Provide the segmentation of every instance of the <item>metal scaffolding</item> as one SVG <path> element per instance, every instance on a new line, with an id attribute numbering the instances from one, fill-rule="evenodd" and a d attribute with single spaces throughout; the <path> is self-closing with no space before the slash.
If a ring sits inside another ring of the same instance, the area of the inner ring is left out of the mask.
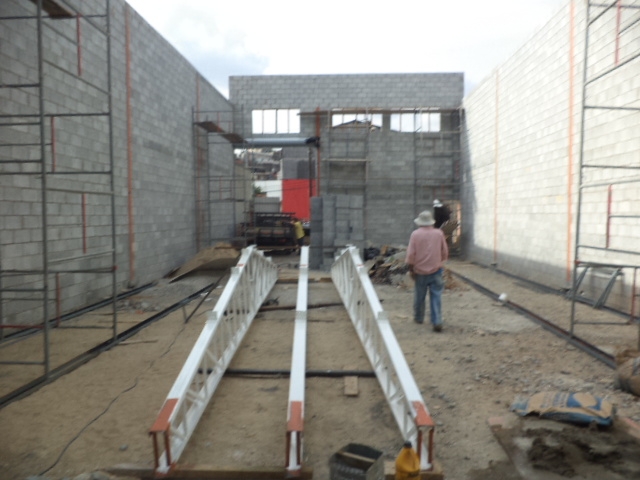
<path id="1" fill-rule="evenodd" d="M 407 134 L 407 141 L 412 142 L 413 156 L 413 176 L 403 178 L 393 177 L 395 190 L 410 192 L 415 216 L 436 198 L 449 205 L 458 220 L 460 209 L 460 161 L 461 157 L 460 142 L 462 109 L 431 108 L 337 108 L 321 111 L 302 112 L 301 116 L 316 116 L 317 136 L 323 127 L 326 131 L 323 144 L 323 167 L 322 192 L 326 194 L 354 194 L 363 196 L 365 236 L 367 231 L 367 200 L 372 188 L 384 188 L 389 179 L 371 176 L 371 151 L 372 133 L 378 130 L 392 130 L 399 134 Z M 440 163 L 450 162 L 452 169 L 433 175 L 432 169 L 439 170 Z M 399 125 L 391 125 L 391 116 L 398 119 Z M 457 228 L 454 236 L 458 239 L 459 233 Z M 437 117 L 431 124 L 431 116 Z"/>
<path id="2" fill-rule="evenodd" d="M 13 360 L 0 363 L 43 366 L 44 373 L 31 384 L 49 379 L 51 370 L 50 347 L 50 329 L 55 326 L 61 328 L 65 302 L 67 279 L 77 282 L 80 275 L 87 282 L 97 282 L 96 292 L 110 287 L 114 319 L 109 327 L 89 327 L 112 329 L 112 339 L 117 336 L 116 293 L 116 254 L 112 101 L 110 0 L 92 3 L 81 12 L 63 0 L 32 0 L 33 5 L 21 2 L 22 14 L 0 17 L 0 25 L 35 30 L 33 40 L 36 45 L 35 65 L 29 65 L 21 75 L 19 68 L 6 74 L 0 87 L 0 94 L 9 101 L 3 101 L 0 117 L 0 174 L 6 179 L 14 178 L 8 186 L 24 193 L 14 200 L 14 207 L 31 217 L 39 217 L 39 227 L 30 229 L 39 233 L 39 238 L 30 237 L 22 251 L 31 252 L 29 259 L 13 255 L 12 243 L 0 243 L 0 340 L 13 340 L 28 334 L 41 332 L 43 337 L 42 359 L 35 361 Z M 68 147 L 78 147 L 76 140 L 78 129 L 91 139 L 90 155 L 82 156 Z M 64 109 L 56 94 L 71 84 L 77 109 Z M 65 59 L 54 57 L 47 40 L 51 35 L 67 46 Z M 98 38 L 98 50 L 92 51 L 84 46 L 95 43 Z M 38 79 L 28 78 L 34 71 Z M 36 191 L 37 199 L 27 194 Z M 17 78 L 12 82 L 5 82 L 10 77 Z"/>
<path id="3" fill-rule="evenodd" d="M 608 2 L 587 1 L 582 88 L 581 135 L 579 149 L 579 177 L 573 276 L 571 295 L 571 335 L 577 324 L 595 324 L 576 320 L 576 304 L 577 300 L 588 301 L 595 308 L 603 307 L 616 287 L 621 297 L 630 299 L 629 320 L 619 325 L 628 325 L 636 320 L 637 274 L 640 265 L 640 248 L 634 248 L 632 238 L 623 239 L 630 229 L 636 228 L 640 214 L 636 194 L 640 178 L 637 174 L 640 169 L 637 151 L 628 151 L 616 144 L 620 140 L 629 141 L 639 139 L 640 102 L 629 82 L 637 76 L 640 53 L 640 2 L 616 0 Z M 606 220 L 599 226 L 593 226 L 594 214 Z M 625 275 L 632 280 L 625 282 Z"/>
<path id="4" fill-rule="evenodd" d="M 193 110 L 193 134 L 195 161 L 196 227 L 197 250 L 218 241 L 238 237 L 237 225 L 248 223 L 251 211 L 250 204 L 252 185 L 250 176 L 238 174 L 239 169 L 244 167 L 237 164 L 234 152 L 229 155 L 230 174 L 216 174 L 211 171 L 212 157 L 216 155 L 216 147 L 225 145 L 231 148 L 246 148 L 246 144 L 243 125 L 238 126 L 234 124 L 234 119 L 239 117 L 233 110 Z M 234 231 L 227 235 L 216 232 L 213 216 L 219 213 L 224 204 L 231 204 L 231 214 Z"/>

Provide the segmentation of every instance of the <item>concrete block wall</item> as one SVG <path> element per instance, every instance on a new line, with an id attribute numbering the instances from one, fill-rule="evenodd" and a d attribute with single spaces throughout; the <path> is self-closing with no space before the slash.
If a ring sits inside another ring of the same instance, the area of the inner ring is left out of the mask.
<path id="1" fill-rule="evenodd" d="M 117 279 L 117 290 L 157 280 L 196 253 L 196 208 L 192 110 L 232 110 L 231 104 L 210 84 L 164 39 L 122 0 L 111 0 L 113 157 Z M 48 187 L 67 191 L 49 191 L 46 201 L 47 235 L 47 257 L 60 268 L 76 270 L 111 266 L 111 197 L 102 194 L 111 191 L 108 175 L 48 175 Z M 75 38 L 75 20 L 45 20 L 43 35 L 45 62 L 44 75 L 45 112 L 51 114 L 107 112 L 107 76 L 106 37 L 85 18 L 82 27 L 82 76 L 78 77 L 76 48 L 63 37 Z M 3 269 L 38 270 L 43 269 L 42 185 L 37 175 L 20 175 L 0 175 L 0 259 Z M 49 118 L 45 123 L 45 156 L 49 170 L 53 162 L 52 143 L 55 139 L 55 159 L 57 172 L 109 170 L 109 126 L 107 117 L 56 117 L 53 130 Z M 3 20 L 0 29 L 0 83 L 27 83 L 37 81 L 36 20 Z M 65 312 L 111 296 L 111 274 L 69 273 L 60 275 L 60 302 Z M 40 143 L 37 126 L 0 127 L 0 159 L 39 160 L 39 146 L 6 147 L 8 143 Z M 36 89 L 0 89 L 1 114 L 37 114 L 38 98 Z M 25 323 L 42 322 L 42 306 L 35 302 L 3 302 L 3 323 Z M 0 16 L 32 15 L 37 11 L 34 4 L 17 0 L 0 1 Z M 223 145 L 207 158 L 213 171 L 232 171 L 232 148 Z M 234 220 L 230 208 L 216 210 L 210 223 L 226 235 L 233 231 Z M 20 285 L 43 287 L 42 275 L 25 275 L 3 280 L 3 286 Z M 85 15 L 105 13 L 105 2 L 67 1 Z M 2 172 L 36 172 L 40 164 L 17 166 L 2 164 Z M 56 298 L 52 277 L 48 280 L 49 298 Z M 129 158 L 132 170 L 132 190 L 128 188 Z M 83 253 L 83 228 L 86 232 L 87 251 Z M 104 28 L 104 20 L 91 20 Z M 132 200 L 131 217 L 128 202 L 130 193 Z M 127 83 L 127 64 L 130 76 Z"/>
<path id="2" fill-rule="evenodd" d="M 247 130 L 246 135 L 251 133 L 251 112 L 255 109 L 299 109 L 303 112 L 310 112 L 316 109 L 365 107 L 376 108 L 403 108 L 424 107 L 459 108 L 463 90 L 463 73 L 418 73 L 416 74 L 364 74 L 342 75 L 282 75 L 260 76 L 230 76 L 229 81 L 229 98 L 243 118 L 236 121 L 236 125 L 244 125 Z M 302 119 L 302 136 L 315 136 L 315 118 L 311 117 L 306 121 Z"/>
<path id="3" fill-rule="evenodd" d="M 414 226 L 413 220 L 418 212 L 431 207 L 433 198 L 458 199 L 458 192 L 451 163 L 454 155 L 459 149 L 457 137 L 444 147 L 449 149 L 447 153 L 442 152 L 441 133 L 405 133 L 390 131 L 389 113 L 384 115 L 382 128 L 368 132 L 364 129 L 330 129 L 327 113 L 320 115 L 321 158 L 320 195 L 363 195 L 363 226 L 365 239 L 374 244 L 406 243 Z M 320 75 L 290 76 L 230 77 L 230 99 L 243 116 L 236 124 L 243 124 L 250 130 L 252 109 L 301 109 L 301 137 L 317 136 L 316 115 L 307 115 L 317 109 L 324 111 L 339 108 L 368 108 L 389 109 L 432 107 L 444 109 L 455 109 L 460 106 L 463 93 L 463 73 L 425 74 Z M 366 158 L 367 163 L 333 162 L 334 158 L 362 160 Z M 444 128 L 448 128 L 449 121 L 443 113 Z M 416 143 L 416 135 L 421 137 L 420 144 Z M 292 135 L 280 135 L 285 138 Z"/>
<path id="4" fill-rule="evenodd" d="M 353 245 L 359 248 L 361 256 L 365 245 L 363 218 L 363 197 L 358 195 L 325 195 L 321 197 L 312 197 L 311 202 L 311 218 L 310 260 L 310 268 L 329 270 L 333 263 L 336 254 L 348 245 Z"/>
<path id="5" fill-rule="evenodd" d="M 580 166 L 580 128 L 586 9 L 584 2 L 570 1 L 538 32 L 464 100 L 465 120 L 463 127 L 463 226 L 465 251 L 470 259 L 486 264 L 496 263 L 499 268 L 545 284 L 561 288 L 570 286 L 576 242 L 589 247 L 580 249 L 579 260 L 624 264 L 640 264 L 640 251 L 637 240 L 640 236 L 640 190 L 637 184 L 620 184 L 622 177 L 629 177 L 629 170 L 596 168 L 583 170 L 583 185 L 602 184 L 583 189 L 579 239 L 576 235 Z M 585 120 L 584 163 L 594 165 L 638 165 L 640 114 L 607 110 L 587 110 Z M 638 61 L 588 85 L 587 104 L 638 106 Z M 603 18 L 590 32 L 589 79 L 614 66 L 615 12 L 614 8 L 608 18 Z M 610 303 L 624 310 L 629 308 L 631 277 L 627 275 L 618 282 Z M 607 249 L 607 193 L 610 182 L 613 186 L 612 212 L 629 218 L 610 218 L 610 245 Z M 603 288 L 603 282 L 594 277 L 584 284 L 593 286 L 593 293 Z M 640 27 L 636 24 L 626 33 L 637 42 L 640 35 Z M 632 55 L 631 46 L 626 43 L 620 54 Z M 623 254 L 616 250 L 634 251 L 639 254 Z"/>

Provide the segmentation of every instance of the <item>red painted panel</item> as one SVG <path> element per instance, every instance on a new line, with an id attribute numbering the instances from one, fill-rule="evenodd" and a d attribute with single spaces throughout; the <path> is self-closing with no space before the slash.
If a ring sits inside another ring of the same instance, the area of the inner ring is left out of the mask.
<path id="1" fill-rule="evenodd" d="M 315 180 L 301 179 L 287 179 L 282 181 L 282 212 L 292 212 L 294 215 L 302 220 L 310 220 L 310 196 L 316 196 L 316 187 Z"/>

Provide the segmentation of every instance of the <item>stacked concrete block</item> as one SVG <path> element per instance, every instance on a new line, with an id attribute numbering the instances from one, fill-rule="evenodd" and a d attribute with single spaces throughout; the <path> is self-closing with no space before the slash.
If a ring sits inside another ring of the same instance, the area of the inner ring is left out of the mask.
<path id="1" fill-rule="evenodd" d="M 310 201 L 311 218 L 310 227 L 310 251 L 309 264 L 311 269 L 321 269 L 323 262 L 323 253 L 322 249 L 323 245 L 323 234 L 324 230 L 323 211 L 323 197 L 312 197 Z"/>
<path id="2" fill-rule="evenodd" d="M 349 196 L 345 195 L 335 195 L 336 202 L 335 205 L 335 235 L 334 246 L 341 247 L 345 247 L 349 242 L 351 234 L 350 213 L 350 203 Z"/>

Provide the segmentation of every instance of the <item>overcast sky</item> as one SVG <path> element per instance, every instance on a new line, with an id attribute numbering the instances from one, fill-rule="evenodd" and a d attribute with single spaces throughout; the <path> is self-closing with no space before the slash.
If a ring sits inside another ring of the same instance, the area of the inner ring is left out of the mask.
<path id="1" fill-rule="evenodd" d="M 567 8 L 568 0 L 396 0 L 391 2 L 351 0 L 324 0 L 320 2 L 292 0 L 128 0 L 129 4 L 172 44 L 224 95 L 228 97 L 228 77 L 234 75 L 464 72 L 467 93 L 511 55 L 562 8 Z"/>

